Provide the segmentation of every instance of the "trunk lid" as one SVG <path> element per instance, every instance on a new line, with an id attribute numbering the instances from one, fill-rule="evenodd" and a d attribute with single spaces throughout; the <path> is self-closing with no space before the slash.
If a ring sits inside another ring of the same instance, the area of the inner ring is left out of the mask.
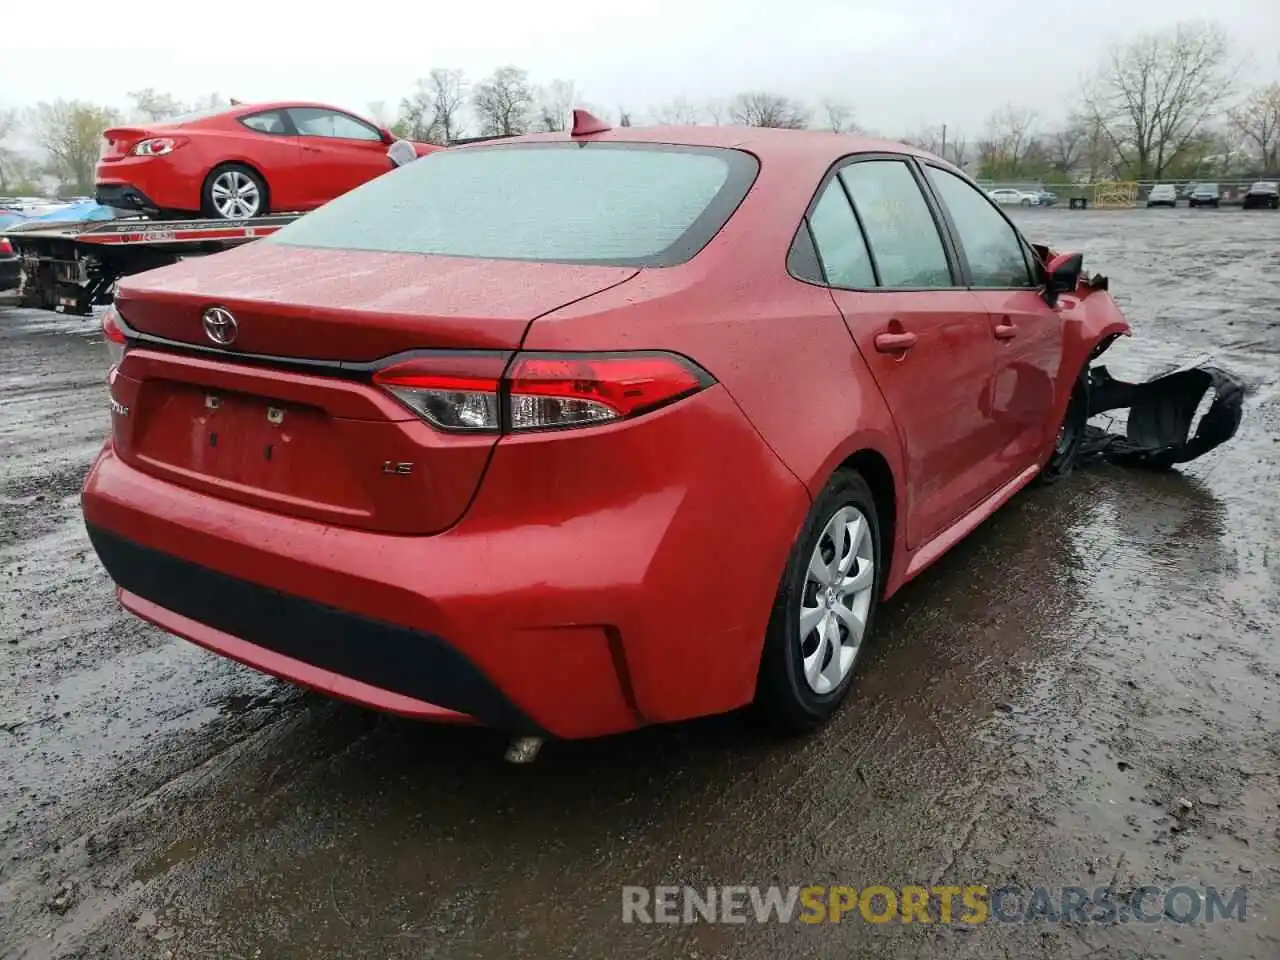
<path id="1" fill-rule="evenodd" d="M 151 128 L 129 127 L 119 127 L 106 130 L 101 137 L 99 160 L 104 161 L 117 160 L 128 155 L 129 151 L 140 141 L 149 137 L 160 135 Z"/>
<path id="2" fill-rule="evenodd" d="M 434 428 L 368 379 L 337 367 L 341 363 L 366 363 L 409 350 L 516 351 L 532 319 L 631 278 L 635 268 L 596 267 L 277 247 L 262 243 L 130 277 L 123 282 L 115 303 L 126 325 L 135 331 L 198 347 L 216 347 L 204 331 L 203 311 L 216 304 L 234 315 L 238 332 L 226 351 L 314 363 L 305 367 L 277 366 L 216 353 L 193 354 L 143 342 L 130 349 L 112 379 L 113 435 L 118 454 L 136 468 L 189 488 L 264 509 L 334 524 L 393 533 L 429 535 L 460 520 L 479 483 L 498 435 L 445 432 Z"/>

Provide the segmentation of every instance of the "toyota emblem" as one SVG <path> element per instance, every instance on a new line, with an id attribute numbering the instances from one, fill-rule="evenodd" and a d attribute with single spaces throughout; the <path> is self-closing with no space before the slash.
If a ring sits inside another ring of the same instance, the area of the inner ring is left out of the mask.
<path id="1" fill-rule="evenodd" d="M 238 332 L 237 322 L 232 314 L 227 310 L 221 307 L 212 307 L 205 310 L 203 314 L 203 327 L 210 340 L 220 345 L 230 345 L 235 339 Z"/>

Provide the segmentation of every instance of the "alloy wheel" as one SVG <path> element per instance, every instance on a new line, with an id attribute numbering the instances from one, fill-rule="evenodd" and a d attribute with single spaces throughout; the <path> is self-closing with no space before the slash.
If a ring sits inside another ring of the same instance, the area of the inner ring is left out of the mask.
<path id="1" fill-rule="evenodd" d="M 876 581 L 873 538 L 867 518 L 856 506 L 840 507 L 828 520 L 814 548 L 805 577 L 799 619 L 798 640 L 805 679 L 813 693 L 827 694 L 838 688 L 854 665 L 864 636 Z"/>
<path id="2" fill-rule="evenodd" d="M 246 174 L 237 170 L 228 170 L 219 174 L 212 182 L 210 192 L 212 203 L 221 217 L 228 219 L 243 219 L 252 217 L 257 214 L 261 206 L 261 196 L 257 184 Z"/>

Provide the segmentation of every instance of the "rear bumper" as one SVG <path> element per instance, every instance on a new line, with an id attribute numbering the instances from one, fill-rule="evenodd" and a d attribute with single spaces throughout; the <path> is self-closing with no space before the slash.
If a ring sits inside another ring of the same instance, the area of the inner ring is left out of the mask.
<path id="1" fill-rule="evenodd" d="M 146 212 L 168 211 L 190 213 L 198 213 L 202 204 L 200 197 L 205 173 L 196 154 L 184 147 L 165 157 L 124 157 L 98 163 L 95 174 L 95 198 L 98 203 L 122 209 Z"/>
<path id="2" fill-rule="evenodd" d="M 149 197 L 139 189 L 130 184 L 120 183 L 98 183 L 95 192 L 95 200 L 98 204 L 122 210 L 134 210 L 142 212 L 158 212 L 161 208 Z"/>
<path id="3" fill-rule="evenodd" d="M 420 537 L 353 530 L 234 503 L 156 478 L 127 464 L 107 445 L 87 478 L 81 502 L 92 541 L 128 609 L 178 635 L 275 675 L 383 710 L 429 719 L 467 721 L 566 738 L 589 737 L 734 709 L 752 699 L 763 638 L 785 559 L 810 502 L 802 484 L 778 461 L 720 386 L 629 424 L 599 427 L 558 438 L 509 438 L 499 442 L 475 500 L 461 522 L 442 534 Z"/>

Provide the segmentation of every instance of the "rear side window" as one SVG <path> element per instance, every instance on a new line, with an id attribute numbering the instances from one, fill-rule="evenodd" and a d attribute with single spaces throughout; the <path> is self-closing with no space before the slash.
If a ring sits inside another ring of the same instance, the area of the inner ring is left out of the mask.
<path id="1" fill-rule="evenodd" d="M 438 151 L 356 188 L 263 240 L 286 245 L 483 258 L 639 266 L 668 266 L 690 259 L 718 232 L 747 193 L 759 167 L 753 156 L 738 150 L 642 144 L 555 143 L 494 146 Z"/>
<path id="2" fill-rule="evenodd" d="M 277 110 L 263 113 L 246 116 L 241 119 L 242 124 L 252 130 L 267 134 L 282 135 L 288 132 L 283 116 Z"/>
<path id="3" fill-rule="evenodd" d="M 904 161 L 892 160 L 869 160 L 850 163 L 840 173 L 856 207 L 879 272 L 880 285 L 885 288 L 911 289 L 948 288 L 954 285 L 944 246 L 931 212 L 917 181 Z"/>
<path id="4" fill-rule="evenodd" d="M 852 288 L 871 288 L 876 286 L 875 275 L 863 236 L 839 180 L 832 179 L 810 214 L 810 227 L 827 282 L 832 286 Z"/>

